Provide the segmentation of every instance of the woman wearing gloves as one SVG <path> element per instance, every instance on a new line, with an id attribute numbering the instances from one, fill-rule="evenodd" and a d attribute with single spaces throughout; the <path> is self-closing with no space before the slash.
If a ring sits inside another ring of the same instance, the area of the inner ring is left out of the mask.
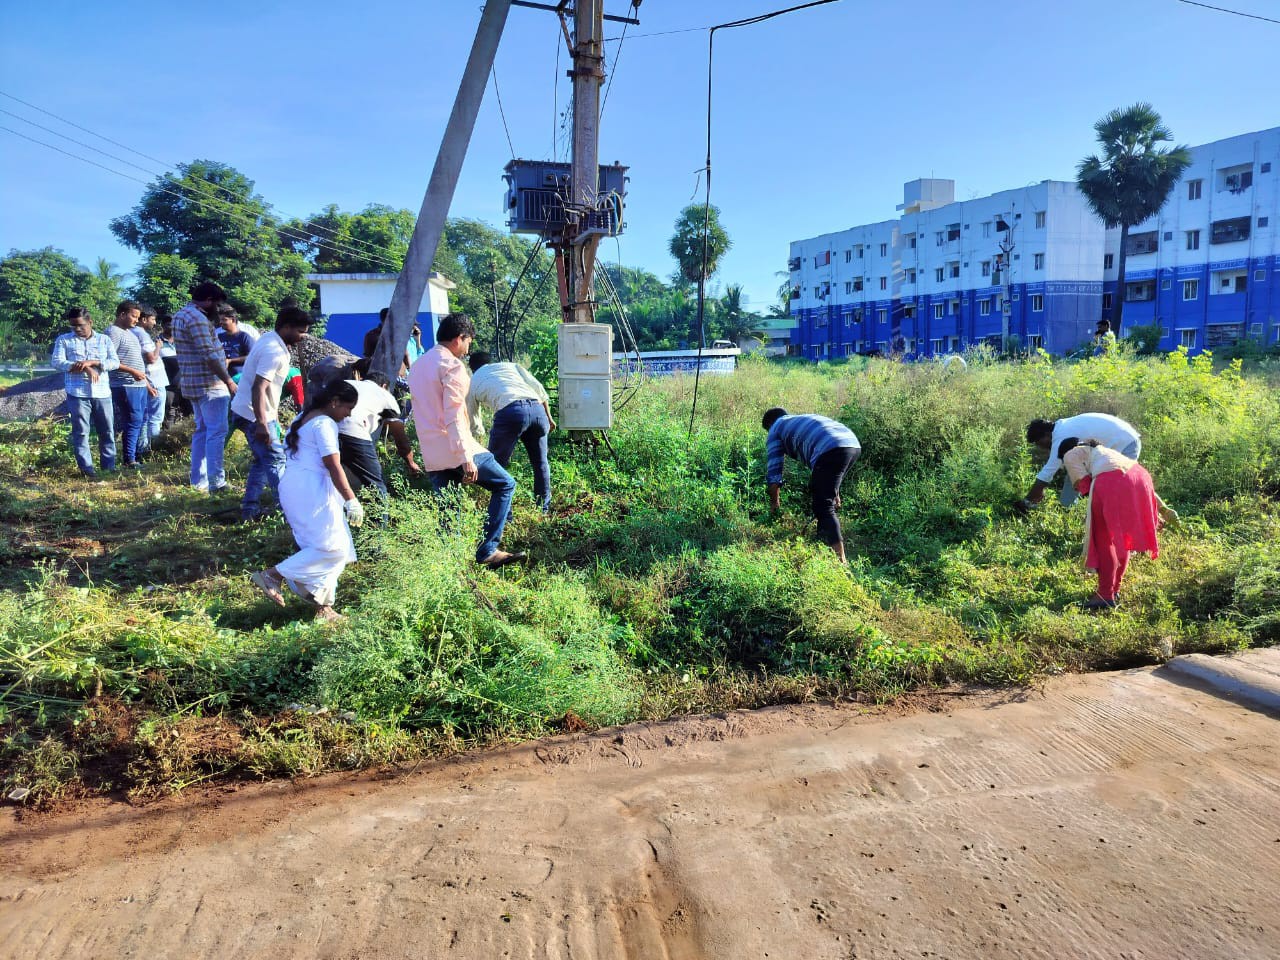
<path id="1" fill-rule="evenodd" d="M 1157 532 L 1160 505 L 1150 475 L 1139 463 L 1092 440 L 1069 438 L 1060 443 L 1058 452 L 1072 484 L 1079 493 L 1090 497 L 1084 537 L 1085 566 L 1098 572 L 1098 587 L 1094 597 L 1083 605 L 1088 610 L 1112 609 L 1117 606 L 1119 588 L 1132 552 L 1148 552 L 1152 558 L 1158 556 Z"/>
<path id="2" fill-rule="evenodd" d="M 338 423 L 349 416 L 359 397 L 354 385 L 339 379 L 320 391 L 300 416 L 293 421 L 286 437 L 286 468 L 278 490 L 281 506 L 300 550 L 275 566 L 251 575 L 252 582 L 272 601 L 283 606 L 282 584 L 286 586 L 316 607 L 316 618 L 331 621 L 342 619 L 332 607 L 338 579 L 346 565 L 357 560 L 349 528 L 361 526 L 364 518 L 363 508 L 349 485 L 340 463 Z"/>

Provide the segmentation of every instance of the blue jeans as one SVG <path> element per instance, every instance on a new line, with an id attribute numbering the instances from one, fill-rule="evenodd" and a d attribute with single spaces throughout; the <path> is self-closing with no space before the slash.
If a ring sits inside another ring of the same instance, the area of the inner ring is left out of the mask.
<path id="1" fill-rule="evenodd" d="M 485 560 L 498 549 L 516 487 L 516 482 L 491 453 L 485 452 L 476 455 L 474 462 L 478 472 L 477 485 L 491 492 L 483 539 L 476 552 L 477 561 Z M 462 483 L 463 472 L 461 466 L 453 469 L 428 472 L 428 477 L 435 491 L 439 493 L 452 483 Z"/>
<path id="2" fill-rule="evenodd" d="M 139 451 L 149 451 L 151 447 L 151 442 L 160 434 L 164 419 L 167 393 L 167 388 L 159 387 L 154 398 L 148 394 L 142 434 L 139 439 Z"/>
<path id="3" fill-rule="evenodd" d="M 121 434 L 125 466 L 136 464 L 140 441 L 145 426 L 146 408 L 148 393 L 145 386 L 137 387 L 111 386 L 115 429 Z"/>
<path id="4" fill-rule="evenodd" d="M 534 475 L 534 500 L 542 511 L 549 511 L 551 494 L 547 442 L 550 426 L 545 410 L 540 402 L 533 400 L 520 400 L 508 404 L 495 414 L 490 432 L 488 447 L 500 466 L 507 469 L 517 440 L 524 444 Z"/>
<path id="5" fill-rule="evenodd" d="M 280 438 L 279 424 L 274 421 L 268 424 L 269 442 L 264 442 L 256 434 L 256 422 L 233 413 L 234 428 L 245 434 L 252 458 L 246 478 L 245 489 L 241 505 L 242 517 L 249 520 L 262 514 L 260 499 L 263 489 L 269 485 L 278 498 L 278 487 L 285 468 L 285 450 Z"/>
<path id="6" fill-rule="evenodd" d="M 101 469 L 110 470 L 115 468 L 116 452 L 111 399 L 68 396 L 66 402 L 71 424 L 71 439 L 73 452 L 78 466 L 82 473 L 92 476 L 95 472 L 89 442 L 90 421 L 97 434 Z"/>
<path id="7" fill-rule="evenodd" d="M 228 430 L 229 395 L 213 396 L 190 397 L 196 427 L 192 433 L 190 481 L 195 488 L 216 489 L 226 485 L 224 462 L 224 451 Z"/>

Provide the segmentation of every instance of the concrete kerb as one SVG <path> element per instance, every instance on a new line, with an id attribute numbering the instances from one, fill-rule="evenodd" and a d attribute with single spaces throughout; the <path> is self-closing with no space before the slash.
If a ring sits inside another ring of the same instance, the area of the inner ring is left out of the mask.
<path id="1" fill-rule="evenodd" d="M 1221 695 L 1280 714 L 1280 671 L 1276 670 L 1280 662 L 1280 648 L 1269 648 L 1235 656 L 1217 657 L 1201 654 L 1192 654 L 1176 657 L 1164 665 L 1163 669 L 1197 681 Z"/>

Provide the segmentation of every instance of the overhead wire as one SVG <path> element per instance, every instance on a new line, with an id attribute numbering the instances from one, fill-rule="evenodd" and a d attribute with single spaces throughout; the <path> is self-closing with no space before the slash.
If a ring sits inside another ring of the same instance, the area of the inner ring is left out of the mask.
<path id="1" fill-rule="evenodd" d="M 0 111 L 21 121 L 132 167 L 165 179 L 181 189 L 208 194 L 218 189 L 213 185 L 196 182 L 188 184 L 168 173 L 160 173 L 114 155 L 9 111 Z M 1 90 L 0 95 L 76 129 L 142 158 L 165 167 L 178 167 L 178 165 L 153 156 L 89 128 L 45 108 Z M 400 269 L 387 257 L 384 249 L 356 238 L 349 238 L 349 242 L 336 240 L 336 231 L 308 220 L 299 220 L 310 230 L 323 236 L 327 242 L 346 248 L 348 253 L 379 260 L 394 271 Z M 268 202 L 261 201 L 262 207 L 278 221 L 285 220 Z M 245 203 L 237 198 L 228 198 L 212 193 L 211 199 L 225 203 Z M 84 159 L 68 152 L 74 159 Z M 352 250 L 353 246 L 367 251 Z M 48 145 L 28 137 L 33 142 Z"/>
<path id="2" fill-rule="evenodd" d="M 787 14 L 831 3 L 838 0 L 811 0 L 805 3 L 713 26 L 708 31 L 707 91 L 705 183 L 701 268 L 698 285 L 697 322 L 699 341 L 688 432 L 691 438 L 695 421 L 700 378 L 702 353 L 705 348 L 705 289 L 709 256 L 709 243 L 712 140 L 712 71 L 715 31 L 722 29 L 729 29 L 757 24 Z"/>
<path id="3" fill-rule="evenodd" d="M 515 151 L 507 121 L 496 74 L 496 65 L 491 64 L 491 71 L 499 113 L 510 151 L 512 160 L 516 159 Z"/>
<path id="4" fill-rule="evenodd" d="M 1280 19 L 1273 18 L 1224 7 L 1212 5 L 1194 0 L 1178 0 L 1178 2 L 1210 10 L 1271 23 L 1276 24 L 1280 24 Z"/>
<path id="5" fill-rule="evenodd" d="M 609 71 L 609 75 L 599 109 L 598 124 L 602 122 L 604 112 L 617 68 L 618 61 L 626 38 L 628 23 L 624 23 L 622 31 L 614 57 L 613 63 Z M 628 7 L 628 15 L 635 7 L 635 0 L 631 0 Z"/>
<path id="6" fill-rule="evenodd" d="M 71 158 L 148 187 L 153 187 L 163 194 L 169 195 L 190 203 L 215 209 L 222 208 L 225 215 L 240 219 L 242 224 L 255 226 L 264 221 L 263 225 L 270 227 L 288 239 L 312 244 L 335 253 L 364 256 L 369 254 L 340 246 L 333 246 L 326 242 L 318 242 L 316 238 L 296 231 L 284 224 L 269 222 L 271 218 L 258 215 L 242 203 L 234 203 L 218 198 L 184 193 L 162 186 L 108 166 L 8 127 L 0 124 L 0 131 L 4 131 Z"/>

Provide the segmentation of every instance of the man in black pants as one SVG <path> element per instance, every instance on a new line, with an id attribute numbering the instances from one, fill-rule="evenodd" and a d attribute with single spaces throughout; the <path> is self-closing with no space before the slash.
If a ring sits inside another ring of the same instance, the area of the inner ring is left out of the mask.
<path id="1" fill-rule="evenodd" d="M 860 443 L 852 431 L 839 422 L 820 415 L 789 415 L 785 409 L 777 407 L 765 412 L 762 423 L 767 432 L 767 487 L 771 508 L 775 511 L 780 510 L 780 488 L 782 483 L 785 457 L 791 456 L 811 468 L 810 490 L 813 512 L 818 524 L 818 536 L 834 550 L 842 563 L 847 562 L 841 527 L 836 511 L 840 505 L 840 488 L 846 473 L 861 453 Z"/>

